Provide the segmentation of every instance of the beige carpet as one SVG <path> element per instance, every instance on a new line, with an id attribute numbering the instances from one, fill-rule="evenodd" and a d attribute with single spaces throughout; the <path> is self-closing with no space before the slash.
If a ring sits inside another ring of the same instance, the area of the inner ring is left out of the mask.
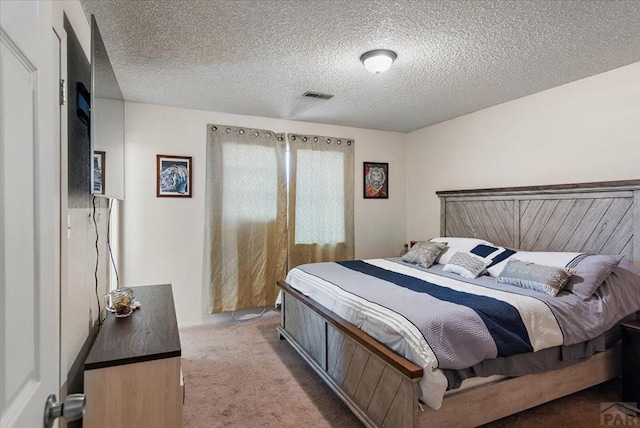
<path id="1" fill-rule="evenodd" d="M 298 354 L 284 341 L 277 340 L 275 330 L 280 318 L 276 312 L 269 312 L 259 319 L 217 325 L 186 328 L 180 331 L 183 357 L 183 370 L 186 386 L 186 399 L 184 409 L 184 426 L 189 428 L 228 427 L 356 427 L 362 426 L 349 410 L 306 364 Z M 600 403 L 620 400 L 620 385 L 618 379 L 487 425 L 489 427 L 600 427 Z"/>

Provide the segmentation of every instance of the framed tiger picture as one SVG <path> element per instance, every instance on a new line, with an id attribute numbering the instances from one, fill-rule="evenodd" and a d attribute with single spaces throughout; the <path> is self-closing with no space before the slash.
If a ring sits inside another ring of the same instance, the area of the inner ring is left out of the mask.
<path id="1" fill-rule="evenodd" d="M 165 155 L 157 155 L 157 176 L 156 180 L 157 188 L 157 197 L 192 197 L 192 157 Z"/>
<path id="2" fill-rule="evenodd" d="M 388 199 L 389 194 L 388 187 L 388 163 L 382 163 L 364 162 L 363 167 L 363 178 L 364 182 L 363 195 L 365 199 L 369 198 L 376 199 Z"/>

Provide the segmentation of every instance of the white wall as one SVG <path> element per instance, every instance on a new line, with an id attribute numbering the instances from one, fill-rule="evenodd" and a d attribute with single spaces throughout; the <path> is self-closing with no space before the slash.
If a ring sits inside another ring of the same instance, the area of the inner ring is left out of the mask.
<path id="1" fill-rule="evenodd" d="M 100 120 L 95 120 L 93 125 L 95 130 L 94 134 L 94 151 L 105 151 L 105 164 L 103 168 L 105 183 L 104 193 L 106 197 L 112 198 L 123 199 L 124 195 L 124 146 L 123 142 L 124 126 L 123 122 L 124 110 L 124 102 L 121 100 L 115 100 L 103 98 L 95 98 L 91 110 L 94 117 L 100 117 Z"/>
<path id="2" fill-rule="evenodd" d="M 203 290 L 204 196 L 206 137 L 206 124 L 211 123 L 266 129 L 278 132 L 294 132 L 350 138 L 355 139 L 355 254 L 358 259 L 395 255 L 401 251 L 405 236 L 405 150 L 406 134 L 266 118 L 236 115 L 134 103 L 125 104 L 125 140 L 126 144 L 125 179 L 125 199 L 122 205 L 122 284 L 129 285 L 172 283 L 178 320 L 181 326 L 211 321 L 211 317 L 205 313 L 206 297 Z M 174 198 L 156 198 L 156 154 L 193 156 L 193 195 L 192 199 Z M 363 200 L 362 195 L 362 161 L 389 162 L 389 200 Z"/>
<path id="3" fill-rule="evenodd" d="M 407 137 L 407 239 L 419 239 L 439 235 L 440 205 L 435 191 L 446 190 L 635 179 L 640 178 L 640 62 L 608 72 L 594 76 L 412 132 Z"/>

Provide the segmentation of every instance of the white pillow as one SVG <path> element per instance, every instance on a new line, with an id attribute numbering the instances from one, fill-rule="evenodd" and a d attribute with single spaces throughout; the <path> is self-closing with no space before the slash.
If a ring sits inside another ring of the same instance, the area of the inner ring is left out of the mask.
<path id="1" fill-rule="evenodd" d="M 448 263 L 443 267 L 443 271 L 455 273 L 467 278 L 473 279 L 478 277 L 492 261 L 491 259 L 481 257 L 469 252 L 456 252 L 450 259 Z"/>
<path id="2" fill-rule="evenodd" d="M 430 242 L 447 242 L 447 248 L 440 256 L 436 263 L 441 264 L 447 264 L 453 255 L 457 252 L 469 252 L 478 245 L 485 245 L 496 246 L 493 244 L 484 240 L 474 238 L 452 237 L 438 237 L 430 240 Z"/>

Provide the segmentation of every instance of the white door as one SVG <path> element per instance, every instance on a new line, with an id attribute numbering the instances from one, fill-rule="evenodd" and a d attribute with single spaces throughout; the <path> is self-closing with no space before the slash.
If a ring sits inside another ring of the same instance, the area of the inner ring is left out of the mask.
<path id="1" fill-rule="evenodd" d="M 59 390 L 59 175 L 59 116 L 57 91 L 56 44 L 52 24 L 52 2 L 32 0 L 4 1 L 0 2 L 0 328 L 0 428 L 43 427 L 43 411 L 47 396 Z"/>

